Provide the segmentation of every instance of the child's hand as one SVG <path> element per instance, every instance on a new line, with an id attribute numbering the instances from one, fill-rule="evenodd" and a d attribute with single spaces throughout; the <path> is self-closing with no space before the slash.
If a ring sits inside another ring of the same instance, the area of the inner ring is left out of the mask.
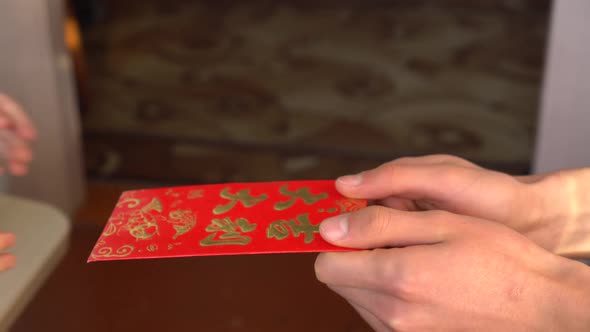
<path id="1" fill-rule="evenodd" d="M 20 106 L 10 98 L 0 92 L 0 158 L 3 162 L 0 166 L 0 174 L 7 170 L 14 175 L 18 176 L 26 174 L 28 170 L 28 165 L 32 159 L 32 151 L 29 144 L 31 140 L 35 139 L 37 134 L 34 126 L 26 114 Z"/>
<path id="2" fill-rule="evenodd" d="M 15 242 L 15 235 L 8 233 L 0 233 L 0 272 L 6 271 L 14 266 L 16 262 L 14 255 L 2 253 L 5 250 L 9 249 Z"/>

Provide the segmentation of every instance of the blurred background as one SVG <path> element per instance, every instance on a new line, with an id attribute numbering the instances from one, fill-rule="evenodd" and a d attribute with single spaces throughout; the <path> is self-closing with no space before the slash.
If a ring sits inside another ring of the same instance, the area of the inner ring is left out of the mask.
<path id="1" fill-rule="evenodd" d="M 90 176 L 108 179 L 134 179 L 207 183 L 229 181 L 316 178 L 329 178 L 367 168 L 400 156 L 442 153 L 461 155 L 483 165 L 515 173 L 527 173 L 531 164 L 548 23 L 549 1 L 470 1 L 462 0 L 378 1 L 193 1 L 179 0 L 77 1 L 71 2 L 72 14 L 81 25 L 83 44 L 73 50 L 77 58 L 86 166 Z"/>
<path id="2" fill-rule="evenodd" d="M 57 157 L 41 147 L 39 160 L 48 160 L 44 165 L 33 165 L 31 179 L 15 180 L 15 187 L 39 188 L 37 174 L 45 172 L 46 181 L 59 181 L 45 189 L 44 198 L 63 208 L 72 219 L 71 249 L 17 322 L 12 331 L 369 331 L 351 308 L 313 279 L 313 255 L 284 255 L 84 264 L 122 190 L 174 185 L 300 179 L 327 179 L 367 169 L 398 157 L 440 153 L 454 154 L 490 168 L 518 175 L 532 172 L 551 8 L 550 0 L 339 0 L 254 0 L 250 1 L 212 0 L 52 0 L 52 35 L 62 38 L 71 86 L 70 107 L 69 120 L 73 133 L 71 138 L 56 138 L 70 161 L 48 167 Z M 39 95 L 14 88 L 13 96 L 34 112 Z M 32 114 L 41 128 L 51 121 Z M 52 190 L 57 188 L 71 188 L 57 195 Z"/>

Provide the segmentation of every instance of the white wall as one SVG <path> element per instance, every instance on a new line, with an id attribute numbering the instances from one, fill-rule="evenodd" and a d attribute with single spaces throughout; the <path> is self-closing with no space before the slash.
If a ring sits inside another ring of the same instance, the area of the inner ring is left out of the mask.
<path id="1" fill-rule="evenodd" d="M 564 168 L 569 168 L 590 166 L 590 0 L 555 0 L 554 4 L 548 58 L 544 86 L 540 124 L 538 133 L 534 172 L 544 172 Z"/>
<path id="2" fill-rule="evenodd" d="M 31 174 L 21 179 L 10 178 L 8 192 L 50 203 L 71 215 L 83 199 L 83 181 L 81 160 L 79 119 L 74 96 L 72 69 L 63 40 L 63 0 L 0 0 L 0 89 L 20 102 L 30 114 L 39 131 L 39 137 L 34 147 L 35 159 L 31 166 Z"/>

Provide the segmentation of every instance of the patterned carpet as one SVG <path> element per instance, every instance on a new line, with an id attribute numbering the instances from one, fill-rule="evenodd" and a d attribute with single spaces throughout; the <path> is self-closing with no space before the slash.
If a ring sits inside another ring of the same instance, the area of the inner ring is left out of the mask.
<path id="1" fill-rule="evenodd" d="M 275 1 L 111 0 L 102 2 L 103 18 L 85 31 L 90 98 L 83 117 L 89 173 L 110 177 L 133 177 L 171 181 L 207 182 L 331 177 L 365 168 L 399 156 L 449 152 L 504 171 L 527 172 L 533 147 L 549 9 L 549 1 L 469 1 L 465 0 L 397 1 Z"/>

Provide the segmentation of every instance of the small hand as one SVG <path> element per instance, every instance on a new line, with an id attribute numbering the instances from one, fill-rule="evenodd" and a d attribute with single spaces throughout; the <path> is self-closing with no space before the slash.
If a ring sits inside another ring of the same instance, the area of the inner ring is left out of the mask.
<path id="1" fill-rule="evenodd" d="M 409 212 L 378 206 L 373 206 L 359 211 L 325 220 L 319 228 L 323 238 L 335 245 L 366 250 L 349 252 L 323 253 L 318 256 L 315 267 L 317 278 L 347 300 L 374 329 L 380 332 L 393 331 L 590 331 L 590 273 L 585 265 L 549 253 L 518 233 L 500 224 L 439 211 Z"/>
<path id="2" fill-rule="evenodd" d="M 0 173 L 6 169 L 14 175 L 19 176 L 26 174 L 28 170 L 28 165 L 32 159 L 32 151 L 29 143 L 36 138 L 37 134 L 34 126 L 21 107 L 6 95 L 0 94 L 0 155 L 4 162 L 4 166 L 0 166 Z"/>
<path id="3" fill-rule="evenodd" d="M 11 268 L 15 265 L 16 261 L 14 256 L 10 254 L 2 253 L 4 251 L 8 249 L 15 244 L 15 238 L 13 234 L 7 233 L 0 233 L 0 272 L 6 271 Z"/>

